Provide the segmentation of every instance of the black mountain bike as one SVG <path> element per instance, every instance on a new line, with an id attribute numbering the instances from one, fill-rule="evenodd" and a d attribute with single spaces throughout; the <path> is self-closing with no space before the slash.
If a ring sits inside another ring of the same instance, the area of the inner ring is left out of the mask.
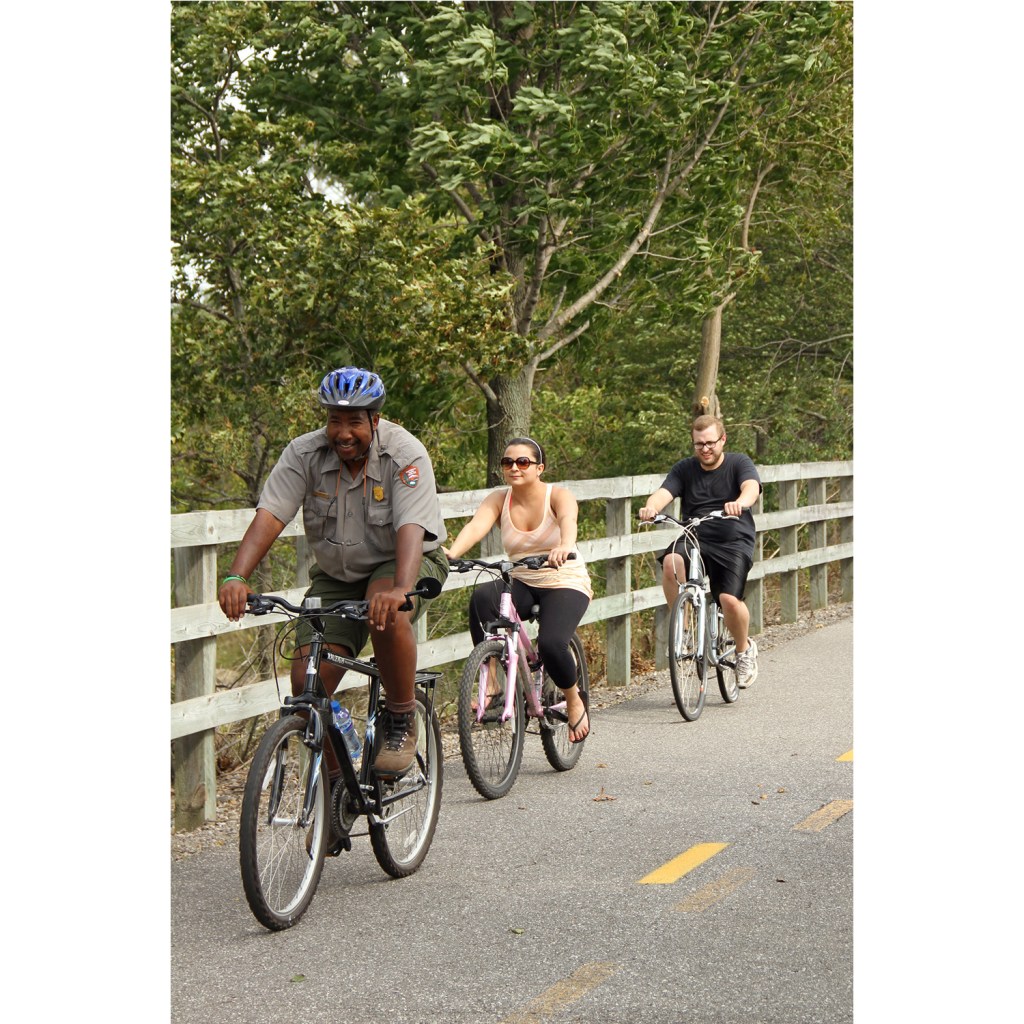
<path id="1" fill-rule="evenodd" d="M 326 858 L 350 849 L 352 837 L 369 834 L 374 855 L 385 872 L 396 878 L 413 874 L 424 860 L 436 829 L 442 789 L 442 750 L 439 724 L 434 711 L 434 692 L 440 673 L 416 672 L 417 753 L 413 767 L 398 779 L 378 779 L 372 765 L 383 736 L 377 730 L 379 712 L 383 711 L 381 673 L 374 661 L 340 656 L 325 648 L 323 618 L 329 615 L 365 620 L 368 601 L 343 601 L 321 608 L 319 598 L 307 598 L 300 608 L 275 595 L 250 594 L 247 609 L 254 616 L 277 611 L 308 621 L 312 630 L 304 689 L 300 696 L 285 696 L 279 719 L 264 734 L 251 764 L 243 797 L 239 841 L 241 874 L 246 898 L 255 917 L 270 930 L 282 930 L 295 924 L 312 902 Z M 318 671 L 323 660 L 368 677 L 368 705 L 361 755 L 354 762 L 331 716 L 330 695 L 326 694 Z M 324 744 L 330 743 L 342 771 L 333 788 L 329 786 Z M 435 597 L 441 584 L 427 577 L 408 596 Z M 365 816 L 367 832 L 352 831 Z"/>

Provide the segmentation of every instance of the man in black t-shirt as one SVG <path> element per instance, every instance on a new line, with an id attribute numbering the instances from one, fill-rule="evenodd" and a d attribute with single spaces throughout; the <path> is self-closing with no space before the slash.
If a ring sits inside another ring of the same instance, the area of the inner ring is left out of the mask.
<path id="1" fill-rule="evenodd" d="M 740 519 L 707 521 L 697 528 L 701 551 L 713 595 L 722 609 L 725 621 L 736 643 L 738 687 L 744 688 L 752 685 L 758 673 L 756 644 L 749 636 L 749 612 L 743 600 L 746 579 L 752 565 L 755 540 L 755 528 L 750 508 L 759 500 L 761 485 L 756 468 L 748 455 L 724 452 L 727 436 L 722 422 L 714 416 L 704 415 L 694 420 L 691 432 L 695 455 L 675 463 L 661 486 L 638 512 L 641 520 L 649 520 L 677 497 L 681 498 L 681 520 L 718 510 Z M 674 604 L 679 584 L 688 577 L 685 555 L 678 539 L 659 556 L 663 569 L 662 585 L 669 608 Z"/>

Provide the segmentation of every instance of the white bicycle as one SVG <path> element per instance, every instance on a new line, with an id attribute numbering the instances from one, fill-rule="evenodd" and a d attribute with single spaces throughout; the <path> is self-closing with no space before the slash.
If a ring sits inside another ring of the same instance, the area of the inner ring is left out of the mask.
<path id="1" fill-rule="evenodd" d="M 641 520 L 642 526 L 671 521 L 682 529 L 688 567 L 688 578 L 679 584 L 679 592 L 672 606 L 669 623 L 668 654 L 673 696 L 679 712 L 686 721 L 695 721 L 703 711 L 709 667 L 714 667 L 723 701 L 733 703 L 740 697 L 736 676 L 736 654 L 735 643 L 725 624 L 723 612 L 713 597 L 704 569 L 696 527 L 704 521 L 715 518 L 733 518 L 720 511 L 715 512 L 683 522 L 665 513 L 660 513 L 647 520 Z"/>

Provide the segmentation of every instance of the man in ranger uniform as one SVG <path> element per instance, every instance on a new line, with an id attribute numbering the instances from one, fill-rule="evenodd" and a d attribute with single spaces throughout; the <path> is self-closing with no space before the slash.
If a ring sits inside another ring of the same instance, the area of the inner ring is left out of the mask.
<path id="1" fill-rule="evenodd" d="M 400 611 L 408 593 L 425 574 L 444 582 L 449 566 L 440 545 L 447 538 L 430 459 L 422 443 L 403 428 L 379 417 L 386 390 L 375 372 L 347 366 L 326 374 L 318 390 L 320 404 L 328 411 L 326 427 L 291 440 L 268 477 L 253 518 L 219 591 L 219 603 L 227 618 L 237 621 L 245 611 L 247 595 L 252 592 L 246 581 L 301 505 L 305 533 L 316 559 L 306 597 L 319 596 L 325 605 L 342 600 L 368 600 L 367 623 L 325 616 L 327 648 L 345 656 L 358 656 L 369 634 L 385 692 L 384 738 L 373 764 L 379 777 L 394 778 L 411 768 L 416 752 L 415 700 L 416 642 L 412 624 L 423 609 L 423 598 L 413 597 L 413 611 Z M 302 693 L 310 631 L 304 620 L 299 627 L 291 677 L 293 694 Z M 336 689 L 344 670 L 325 661 L 319 670 L 328 696 Z M 329 767 L 335 776 L 340 769 L 329 752 Z"/>

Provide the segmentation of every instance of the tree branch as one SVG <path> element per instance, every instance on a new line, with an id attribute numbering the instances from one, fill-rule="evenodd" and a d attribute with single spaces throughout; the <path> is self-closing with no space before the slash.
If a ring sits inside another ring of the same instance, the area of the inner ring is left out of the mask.
<path id="1" fill-rule="evenodd" d="M 604 292 L 621 274 L 623 270 L 647 239 L 656 222 L 668 193 L 669 181 L 674 155 L 670 152 L 662 169 L 661 178 L 651 207 L 640 230 L 612 266 L 595 284 L 560 315 L 553 314 L 538 334 L 538 340 L 543 341 L 555 334 Z"/>
<path id="2" fill-rule="evenodd" d="M 472 211 L 462 198 L 454 190 L 446 189 L 446 191 L 453 203 L 469 223 L 476 223 L 476 218 Z M 426 161 L 422 161 L 421 165 L 435 186 L 440 178 L 435 168 Z"/>
<path id="3" fill-rule="evenodd" d="M 470 379 L 479 389 L 483 394 L 488 402 L 497 402 L 497 396 L 488 384 L 475 371 L 468 360 L 462 363 L 462 367 L 464 371 Z"/>
<path id="4" fill-rule="evenodd" d="M 527 365 L 535 370 L 541 363 L 575 340 L 589 328 L 591 322 L 589 319 L 579 327 L 543 351 L 534 355 Z"/>
<path id="5" fill-rule="evenodd" d="M 766 177 L 777 165 L 773 162 L 759 172 L 749 198 L 742 224 L 740 245 L 745 250 L 749 249 L 749 230 L 751 219 L 760 189 Z"/>
<path id="6" fill-rule="evenodd" d="M 198 310 L 208 315 L 216 318 L 228 323 L 232 322 L 230 317 L 218 310 L 212 308 L 196 300 L 192 299 L 180 300 L 182 299 L 172 299 L 172 305 L 187 306 Z"/>

